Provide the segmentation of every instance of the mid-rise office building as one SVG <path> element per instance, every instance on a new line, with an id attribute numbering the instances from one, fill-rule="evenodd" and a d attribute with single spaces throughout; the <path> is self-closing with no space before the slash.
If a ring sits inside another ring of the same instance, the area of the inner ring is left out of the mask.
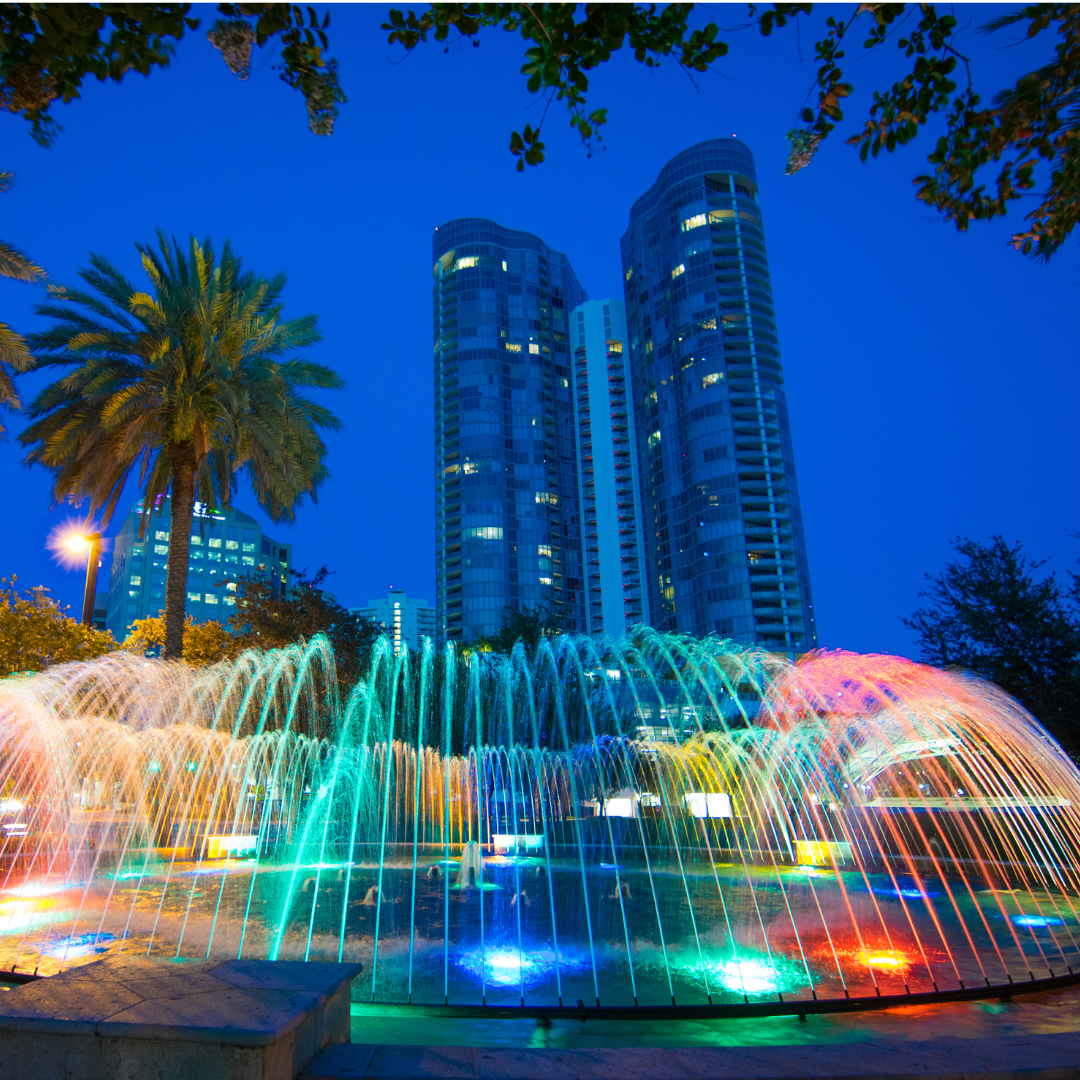
<path id="1" fill-rule="evenodd" d="M 417 650 L 422 648 L 424 639 L 436 637 L 436 611 L 425 600 L 414 598 L 410 599 L 404 590 L 391 588 L 387 596 L 370 600 L 367 607 L 354 609 L 349 611 L 374 622 L 382 628 L 392 642 L 395 656 L 405 649 Z"/>
<path id="2" fill-rule="evenodd" d="M 684 150 L 663 167 L 655 184 L 634 203 L 621 244 L 645 555 L 648 621 L 658 629 L 702 635 L 710 631 L 791 654 L 813 647 L 816 640 L 809 574 L 765 243 L 764 214 L 758 200 L 754 159 L 749 149 L 736 139 L 713 139 Z"/>
<path id="3" fill-rule="evenodd" d="M 629 397 L 629 353 L 624 304 L 621 300 L 607 299 L 582 302 L 571 315 L 570 327 L 573 356 L 573 389 L 578 438 L 579 479 L 586 600 L 586 633 L 621 638 L 631 626 L 648 622 L 648 599 L 643 580 L 644 559 L 634 418 Z"/>
<path id="4" fill-rule="evenodd" d="M 467 642 L 496 631 L 507 608 L 548 604 L 569 632 L 584 632 L 586 625 L 577 457 L 568 316 L 585 297 L 567 258 L 530 233 L 509 229 L 483 218 L 456 219 L 437 229 L 433 237 L 436 482 L 436 603 L 438 639 Z"/>
<path id="5" fill-rule="evenodd" d="M 263 534 L 258 522 L 238 509 L 212 510 L 197 501 L 190 526 L 189 566 L 186 587 L 186 611 L 198 621 L 213 620 L 225 623 L 235 606 L 235 581 L 243 574 L 262 573 L 283 593 L 287 590 L 293 548 Z M 155 616 L 165 608 L 165 590 L 170 539 L 172 534 L 171 499 L 161 495 L 144 519 L 142 499 L 136 503 L 114 540 L 107 610 L 107 626 L 117 641 L 123 641 L 133 620 Z M 139 534 L 141 521 L 146 521 L 141 540 Z"/>

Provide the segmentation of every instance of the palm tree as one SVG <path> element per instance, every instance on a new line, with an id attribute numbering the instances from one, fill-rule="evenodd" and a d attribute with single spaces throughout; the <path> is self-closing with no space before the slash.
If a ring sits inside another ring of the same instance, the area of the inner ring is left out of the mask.
<path id="1" fill-rule="evenodd" d="M 137 474 L 147 514 L 157 496 L 171 493 L 172 520 L 166 589 L 164 658 L 182 658 L 190 525 L 195 500 L 228 507 L 240 472 L 245 469 L 259 504 L 274 521 L 294 520 L 294 507 L 326 479 L 325 446 L 315 429 L 341 426 L 334 414 L 301 394 L 301 388 L 341 389 L 343 382 L 331 369 L 288 354 L 320 341 L 315 316 L 281 320 L 284 275 L 269 280 L 244 270 L 227 243 L 217 260 L 210 242 L 190 241 L 188 252 L 159 232 L 157 249 L 137 244 L 154 295 L 139 291 L 103 257 L 94 254 L 81 276 L 91 291 L 49 287 L 53 302 L 36 309 L 55 324 L 28 339 L 37 367 L 62 366 L 72 370 L 40 393 L 28 408 L 34 421 L 20 436 L 29 464 L 40 463 L 55 472 L 54 499 L 90 503 L 90 511 L 109 523 L 126 482 Z"/>
<path id="2" fill-rule="evenodd" d="M 32 361 L 24 339 L 0 321 L 0 406 L 15 410 L 21 407 L 21 403 L 13 382 L 12 371 L 24 370 Z M 0 276 L 28 282 L 37 282 L 45 276 L 45 271 L 4 241 L 0 241 Z M 11 172 L 0 172 L 0 194 L 10 189 L 13 176 Z M 0 441 L 6 437 L 5 427 L 0 422 Z"/>

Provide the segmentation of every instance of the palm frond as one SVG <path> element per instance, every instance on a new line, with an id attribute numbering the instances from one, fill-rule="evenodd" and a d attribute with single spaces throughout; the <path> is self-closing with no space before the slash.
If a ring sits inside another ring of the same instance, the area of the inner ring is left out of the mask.
<path id="1" fill-rule="evenodd" d="M 46 276 L 45 270 L 33 262 L 10 244 L 0 240 L 0 276 L 6 277 L 26 282 L 37 282 Z"/>

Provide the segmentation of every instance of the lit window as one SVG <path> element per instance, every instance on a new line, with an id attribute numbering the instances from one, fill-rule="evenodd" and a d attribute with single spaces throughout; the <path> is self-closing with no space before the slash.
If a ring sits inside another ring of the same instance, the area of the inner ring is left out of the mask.
<path id="1" fill-rule="evenodd" d="M 159 530 L 155 532 L 155 540 L 168 541 L 170 536 L 169 531 L 163 531 Z"/>
<path id="2" fill-rule="evenodd" d="M 238 561 L 238 556 L 235 554 L 228 554 L 225 558 L 225 562 L 231 564 L 236 565 Z"/>
<path id="3" fill-rule="evenodd" d="M 245 542 L 242 546 L 242 551 L 249 553 L 253 553 L 255 549 L 255 544 Z"/>
<path id="4" fill-rule="evenodd" d="M 475 527 L 462 530 L 462 539 L 503 540 L 503 529 L 500 527 L 488 526 L 486 527 Z"/>
<path id="5" fill-rule="evenodd" d="M 680 264 L 671 271 L 672 280 L 685 273 L 685 264 Z"/>
<path id="6" fill-rule="evenodd" d="M 546 545 L 538 545 L 538 555 L 550 558 L 552 555 L 552 550 L 550 546 Z"/>
<path id="7" fill-rule="evenodd" d="M 141 575 L 131 575 L 130 577 L 129 584 L 132 586 L 141 586 Z"/>
<path id="8" fill-rule="evenodd" d="M 156 544 L 154 547 L 154 553 L 158 555 L 167 555 L 169 549 L 166 544 Z"/>
<path id="9" fill-rule="evenodd" d="M 661 440 L 661 432 L 658 430 L 649 435 L 648 440 L 648 447 L 650 450 L 658 446 Z"/>
<path id="10" fill-rule="evenodd" d="M 535 492 L 535 500 L 536 504 L 545 504 L 554 506 L 558 504 L 558 498 L 556 494 L 549 492 Z"/>
<path id="11" fill-rule="evenodd" d="M 223 603 L 227 606 L 235 606 L 236 602 L 236 598 L 231 596 L 227 596 L 223 598 Z"/>
<path id="12" fill-rule="evenodd" d="M 189 602 L 196 602 L 196 603 L 201 601 L 201 593 L 197 592 L 191 592 L 190 590 L 187 594 L 187 598 Z"/>
<path id="13" fill-rule="evenodd" d="M 453 464 L 443 469 L 443 476 L 449 476 L 456 475 L 459 471 L 460 466 L 457 464 Z"/>
<path id="14" fill-rule="evenodd" d="M 567 389 L 569 388 L 569 383 L 567 378 L 561 378 L 560 380 L 562 388 Z"/>
<path id="15" fill-rule="evenodd" d="M 204 594 L 204 602 L 208 605 L 217 605 L 219 601 L 216 595 L 208 592 Z"/>
<path id="16" fill-rule="evenodd" d="M 732 220 L 735 216 L 735 211 L 730 209 L 721 209 L 719 210 L 711 210 L 708 214 L 708 219 L 711 224 L 716 224 L 726 220 Z"/>
<path id="17" fill-rule="evenodd" d="M 707 221 L 707 215 L 704 213 L 699 213 L 681 222 L 681 231 L 685 232 L 698 227 L 704 226 Z"/>
<path id="18" fill-rule="evenodd" d="M 458 257 L 453 266 L 453 270 L 478 267 L 479 256 Z"/>
<path id="19" fill-rule="evenodd" d="M 538 355 L 540 352 L 540 347 L 538 344 L 530 343 L 529 346 L 529 353 L 531 354 Z"/>
<path id="20" fill-rule="evenodd" d="M 226 549 L 231 550 L 239 550 L 239 545 L 238 541 L 234 540 L 227 540 L 225 544 Z"/>
<path id="21" fill-rule="evenodd" d="M 229 582 L 225 584 L 228 591 L 235 592 L 237 587 L 237 582 Z"/>
<path id="22" fill-rule="evenodd" d="M 626 271 L 625 275 L 625 279 L 628 283 L 631 279 L 633 274 L 633 269 L 632 267 Z"/>
<path id="23" fill-rule="evenodd" d="M 623 350 L 623 345 L 621 341 L 612 339 L 607 339 L 606 344 L 607 350 L 609 354 L 622 354 Z"/>
<path id="24" fill-rule="evenodd" d="M 552 585 L 553 582 L 551 577 L 539 577 L 539 583 L 545 585 Z"/>
<path id="25" fill-rule="evenodd" d="M 210 548 L 216 548 L 220 549 L 222 546 L 222 540 L 219 538 L 211 538 L 208 542 Z"/>
<path id="26" fill-rule="evenodd" d="M 718 373 L 711 373 L 713 374 L 705 375 L 702 379 L 702 384 L 703 388 L 715 385 L 722 379 L 722 375 Z"/>
<path id="27" fill-rule="evenodd" d="M 198 546 L 202 545 L 202 537 L 196 534 L 192 534 L 190 538 L 191 545 Z"/>
<path id="28" fill-rule="evenodd" d="M 652 338 L 645 342 L 644 351 L 647 356 L 653 352 L 653 343 Z"/>
<path id="29" fill-rule="evenodd" d="M 220 562 L 221 560 L 221 553 L 219 552 L 212 551 L 207 553 L 207 558 L 209 561 Z"/>
<path id="30" fill-rule="evenodd" d="M 140 590 L 136 589 L 130 589 L 128 592 L 129 597 L 133 598 L 137 598 L 139 596 Z"/>
<path id="31" fill-rule="evenodd" d="M 504 259 L 502 262 L 502 269 L 505 273 L 508 270 L 507 263 Z"/>
<path id="32" fill-rule="evenodd" d="M 200 550 L 194 550 L 189 553 L 191 560 L 199 561 L 203 559 L 203 552 Z"/>
<path id="33" fill-rule="evenodd" d="M 521 345 L 516 343 L 504 342 L 506 350 L 511 352 L 518 353 L 522 352 Z"/>
<path id="34" fill-rule="evenodd" d="M 249 566 L 254 566 L 255 561 L 253 556 L 245 555 L 241 557 L 241 561 L 242 565 Z"/>

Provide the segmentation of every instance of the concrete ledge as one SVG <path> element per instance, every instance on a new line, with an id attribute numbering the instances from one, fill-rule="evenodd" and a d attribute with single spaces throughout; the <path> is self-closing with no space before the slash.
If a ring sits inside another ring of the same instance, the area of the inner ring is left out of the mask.
<path id="1" fill-rule="evenodd" d="M 8 991 L 0 999 L 0 1080 L 85 1080 L 104 1077 L 173 1080 L 289 1080 L 326 1047 L 350 1039 L 350 983 L 361 965 L 262 961 L 185 961 L 113 957 Z"/>
<path id="2" fill-rule="evenodd" d="M 1069 1080 L 1080 1077 L 1080 1032 L 1000 1039 L 941 1039 L 929 1041 L 857 1043 L 731 1048 L 538 1050 L 352 1045 L 329 1047 L 301 1072 L 299 1080 L 564 1080 L 886 1080 Z"/>

